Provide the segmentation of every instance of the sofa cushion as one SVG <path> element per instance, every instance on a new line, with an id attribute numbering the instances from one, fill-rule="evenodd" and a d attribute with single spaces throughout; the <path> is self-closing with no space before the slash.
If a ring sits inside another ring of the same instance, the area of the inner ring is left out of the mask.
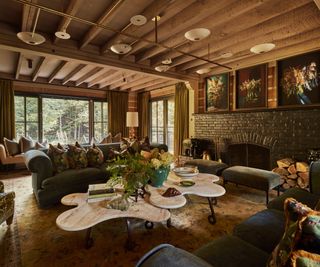
<path id="1" fill-rule="evenodd" d="M 53 169 L 55 173 L 59 173 L 69 169 L 69 165 L 67 153 L 64 149 L 60 148 L 59 147 L 59 143 L 57 147 L 53 146 L 54 145 L 49 144 L 49 148 L 47 153 L 51 160 L 52 161 Z"/>
<path id="2" fill-rule="evenodd" d="M 21 136 L 20 140 L 19 141 L 20 147 L 20 151 L 23 153 L 27 152 L 29 150 L 34 149 L 35 145 L 35 144 L 31 138 L 26 138 L 28 137 Z"/>
<path id="3" fill-rule="evenodd" d="M 120 132 L 118 133 L 114 136 L 112 138 L 112 142 L 114 143 L 121 142 L 122 136 L 122 135 Z"/>
<path id="4" fill-rule="evenodd" d="M 194 254 L 216 267 L 244 267 L 242 266 L 258 267 L 265 266 L 267 262 L 269 254 L 235 236 L 228 235 L 214 240 L 194 252 Z"/>
<path id="5" fill-rule="evenodd" d="M 270 209 L 266 209 L 255 214 L 236 226 L 233 231 L 233 234 L 243 240 L 255 246 L 270 254 L 279 242 L 284 232 L 285 228 L 285 217 L 283 212 L 276 210 Z"/>
<path id="6" fill-rule="evenodd" d="M 190 160 L 186 161 L 185 165 L 188 165 L 197 166 L 198 168 L 201 173 L 207 173 L 217 175 L 221 175 L 222 171 L 228 167 L 228 165 L 224 163 L 216 161 L 200 159 L 192 159 L 194 160 Z"/>
<path id="7" fill-rule="evenodd" d="M 3 140 L 7 155 L 12 156 L 16 155 L 21 153 L 20 148 L 20 147 L 19 143 L 13 140 L 10 140 L 4 137 Z"/>
<path id="8" fill-rule="evenodd" d="M 77 169 L 86 168 L 88 165 L 87 154 L 85 149 L 80 147 L 80 146 L 77 142 L 76 145 L 68 145 L 68 149 L 67 156 L 68 154 L 69 167 L 73 169 Z"/>
<path id="9" fill-rule="evenodd" d="M 87 150 L 87 154 L 88 166 L 93 167 L 98 167 L 104 162 L 104 158 L 103 153 L 100 149 L 93 144 L 93 146 L 88 148 Z"/>
<path id="10" fill-rule="evenodd" d="M 270 209 L 284 210 L 284 200 L 291 197 L 304 204 L 311 208 L 315 207 L 320 198 L 319 196 L 312 194 L 309 192 L 303 189 L 297 188 L 292 188 L 287 190 L 282 194 L 281 195 L 270 202 L 269 203 L 267 207 Z"/>

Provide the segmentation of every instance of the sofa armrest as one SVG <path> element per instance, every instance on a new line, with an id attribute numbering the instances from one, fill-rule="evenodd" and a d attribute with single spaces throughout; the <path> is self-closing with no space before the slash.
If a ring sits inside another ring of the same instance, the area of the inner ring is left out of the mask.
<path id="1" fill-rule="evenodd" d="M 3 144 L 0 144 L 0 161 L 2 164 L 6 164 L 5 163 L 7 156 L 5 148 Z"/>
<path id="2" fill-rule="evenodd" d="M 46 155 L 43 151 L 37 150 L 29 150 L 24 154 L 25 162 L 25 163 L 27 167 L 32 173 L 36 173 L 38 175 L 33 175 L 33 189 L 36 190 L 40 188 L 41 188 L 42 181 L 49 177 L 53 176 L 53 168 L 52 163 L 50 159 L 47 154 Z"/>
<path id="3" fill-rule="evenodd" d="M 316 161 L 315 161 L 310 164 L 309 178 L 310 184 L 310 192 L 312 192 L 312 193 L 320 196 L 320 160 Z"/>
<path id="4" fill-rule="evenodd" d="M 2 181 L 0 181 L 0 193 L 3 193 L 4 191 L 4 185 Z"/>

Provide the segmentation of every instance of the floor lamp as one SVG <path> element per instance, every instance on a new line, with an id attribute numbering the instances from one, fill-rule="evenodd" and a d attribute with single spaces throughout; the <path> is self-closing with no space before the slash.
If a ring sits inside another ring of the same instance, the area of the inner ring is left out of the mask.
<path id="1" fill-rule="evenodd" d="M 139 126 L 138 113 L 139 112 L 127 112 L 126 115 L 126 126 L 130 128 L 129 131 L 129 138 L 131 139 L 135 138 L 135 131 L 134 127 L 138 127 Z"/>

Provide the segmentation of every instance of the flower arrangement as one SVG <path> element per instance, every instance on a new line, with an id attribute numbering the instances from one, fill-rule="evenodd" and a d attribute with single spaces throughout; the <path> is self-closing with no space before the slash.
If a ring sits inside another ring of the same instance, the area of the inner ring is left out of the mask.
<path id="1" fill-rule="evenodd" d="M 252 80 L 247 80 L 243 82 L 240 86 L 240 91 L 245 93 L 245 96 L 246 102 L 254 102 L 258 101 L 259 97 L 260 96 L 258 96 L 261 91 L 261 79 L 256 80 L 254 79 L 250 79 Z"/>
<path id="2" fill-rule="evenodd" d="M 154 169 L 165 168 L 169 168 L 171 163 L 173 163 L 174 158 L 172 154 L 168 152 L 158 152 L 160 151 L 156 148 L 151 151 L 150 160 L 151 164 Z"/>

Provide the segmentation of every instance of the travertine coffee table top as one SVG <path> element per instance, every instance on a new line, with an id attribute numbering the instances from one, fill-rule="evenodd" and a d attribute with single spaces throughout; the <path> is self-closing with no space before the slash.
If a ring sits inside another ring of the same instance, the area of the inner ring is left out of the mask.
<path id="1" fill-rule="evenodd" d="M 226 191 L 223 187 L 214 183 L 218 181 L 219 177 L 215 175 L 200 173 L 196 176 L 191 179 L 184 179 L 170 172 L 167 181 L 165 181 L 162 187 L 158 188 L 149 185 L 145 188 L 150 194 L 150 203 L 158 207 L 168 209 L 180 208 L 186 204 L 186 199 L 183 195 L 190 194 L 195 195 L 203 197 L 210 197 L 208 198 L 218 197 L 224 195 Z M 180 195 L 172 197 L 163 197 L 162 194 L 170 187 L 175 188 L 182 193 Z M 191 180 L 196 183 L 192 186 L 188 187 L 180 186 L 179 183 L 183 180 Z"/>
<path id="2" fill-rule="evenodd" d="M 170 213 L 168 210 L 159 208 L 149 204 L 147 200 L 139 198 L 137 202 L 131 201 L 128 210 L 124 211 L 106 208 L 107 201 L 103 201 L 91 203 L 87 203 L 87 193 L 73 193 L 75 194 L 70 194 L 62 198 L 61 202 L 65 205 L 78 206 L 64 212 L 57 217 L 56 222 L 57 226 L 62 229 L 68 231 L 77 231 L 87 229 L 101 222 L 116 218 L 137 218 L 152 222 L 160 222 L 168 220 L 170 217 Z"/>

